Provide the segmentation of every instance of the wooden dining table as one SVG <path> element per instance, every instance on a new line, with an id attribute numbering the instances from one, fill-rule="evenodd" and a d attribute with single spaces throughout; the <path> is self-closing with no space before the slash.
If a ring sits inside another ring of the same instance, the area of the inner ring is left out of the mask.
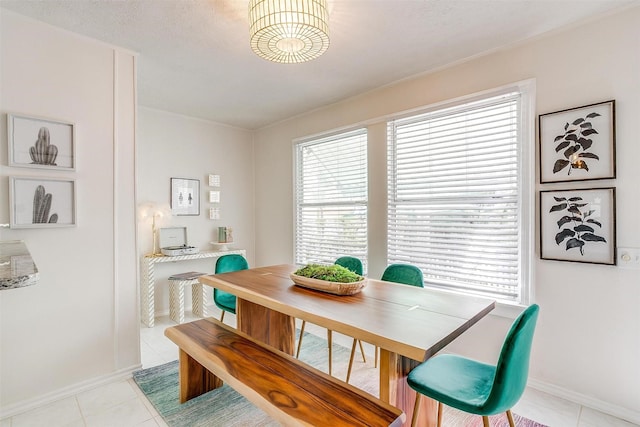
<path id="1" fill-rule="evenodd" d="M 199 277 L 202 283 L 233 294 L 237 296 L 237 329 L 292 356 L 295 348 L 295 318 L 300 319 L 375 345 L 380 348 L 380 379 L 379 398 L 403 410 L 407 415 L 406 426 L 410 424 L 416 393 L 407 385 L 406 376 L 417 365 L 434 355 L 495 308 L 494 300 L 370 279 L 362 291 L 354 295 L 337 295 L 305 288 L 294 284 L 290 276 L 298 266 L 285 264 Z M 436 426 L 436 402 L 423 397 L 418 426 Z"/>

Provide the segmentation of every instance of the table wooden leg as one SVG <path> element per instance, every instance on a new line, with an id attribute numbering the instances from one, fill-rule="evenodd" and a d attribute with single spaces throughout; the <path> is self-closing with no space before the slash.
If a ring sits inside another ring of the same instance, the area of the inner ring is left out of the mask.
<path id="1" fill-rule="evenodd" d="M 380 399 L 402 410 L 407 416 L 404 426 L 410 426 L 417 393 L 407 384 L 406 378 L 408 374 L 419 362 L 409 359 L 405 357 L 380 348 Z M 430 427 L 435 427 L 437 424 L 437 401 L 423 396 L 419 414 L 419 418 L 416 425 Z"/>
<path id="2" fill-rule="evenodd" d="M 295 349 L 295 318 L 248 301 L 237 298 L 236 308 L 237 324 L 237 328 L 250 336 L 276 348 L 288 354 L 294 355 Z"/>
<path id="3" fill-rule="evenodd" d="M 181 349 L 179 350 L 179 382 L 180 390 L 179 394 L 180 404 L 207 392 L 220 387 L 223 385 L 223 381 L 206 369 L 194 359 Z"/>

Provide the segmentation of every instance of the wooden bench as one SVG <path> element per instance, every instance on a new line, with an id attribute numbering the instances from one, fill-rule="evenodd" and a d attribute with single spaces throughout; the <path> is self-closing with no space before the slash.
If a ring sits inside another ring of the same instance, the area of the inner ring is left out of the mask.
<path id="1" fill-rule="evenodd" d="M 400 410 L 367 393 L 313 368 L 282 352 L 266 345 L 212 318 L 208 318 L 165 329 L 165 335 L 179 346 L 180 403 L 184 403 L 190 399 L 221 386 L 225 382 L 284 426 L 399 426 L 405 422 L 405 414 Z"/>

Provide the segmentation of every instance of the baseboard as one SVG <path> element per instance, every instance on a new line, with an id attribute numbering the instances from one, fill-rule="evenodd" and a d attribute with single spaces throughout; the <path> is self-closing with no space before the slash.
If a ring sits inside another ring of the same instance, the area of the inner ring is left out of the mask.
<path id="1" fill-rule="evenodd" d="M 47 394 L 6 406 L 0 407 L 0 420 L 2 420 L 43 406 L 65 398 L 73 396 L 79 393 L 93 389 L 100 386 L 125 379 L 131 378 L 133 372 L 141 369 L 141 365 L 139 364 L 90 380 L 81 382 Z"/>
<path id="2" fill-rule="evenodd" d="M 616 405 L 570 390 L 545 382 L 531 378 L 529 378 L 527 385 L 532 388 L 573 402 L 581 405 L 607 414 L 627 421 L 636 424 L 640 425 L 640 412 L 635 411 Z"/>

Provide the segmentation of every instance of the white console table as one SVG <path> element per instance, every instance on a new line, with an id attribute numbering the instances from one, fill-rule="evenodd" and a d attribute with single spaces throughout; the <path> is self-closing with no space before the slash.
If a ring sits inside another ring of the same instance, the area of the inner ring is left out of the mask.
<path id="1" fill-rule="evenodd" d="M 147 327 L 153 327 L 155 322 L 155 265 L 161 263 L 171 263 L 209 258 L 218 258 L 224 255 L 235 254 L 246 256 L 246 250 L 227 250 L 229 251 L 203 252 L 190 255 L 168 256 L 160 256 L 146 255 L 142 258 L 141 265 L 141 320 Z M 203 293 L 203 301 L 207 301 L 204 298 L 204 292 L 211 289 L 200 284 L 192 286 L 199 286 L 197 292 Z M 205 317 L 205 306 L 203 303 L 202 308 L 203 313 L 198 313 L 200 316 Z"/>

